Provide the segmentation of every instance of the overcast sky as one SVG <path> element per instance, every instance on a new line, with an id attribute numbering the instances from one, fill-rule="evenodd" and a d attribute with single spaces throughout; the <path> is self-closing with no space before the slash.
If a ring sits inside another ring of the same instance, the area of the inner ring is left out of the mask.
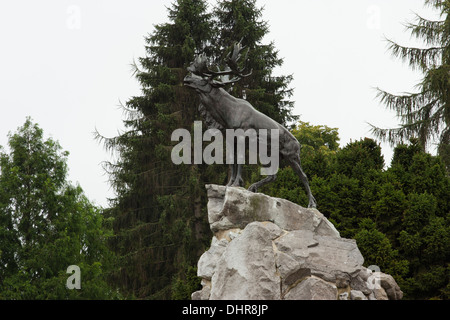
<path id="1" fill-rule="evenodd" d="M 90 199 L 103 206 L 107 205 L 106 198 L 114 196 L 100 162 L 110 159 L 104 148 L 92 138 L 96 127 L 105 137 L 115 136 L 122 127 L 123 113 L 118 107 L 120 101 L 125 102 L 132 96 L 140 94 L 139 85 L 132 75 L 131 62 L 144 54 L 144 36 L 153 32 L 155 24 L 167 22 L 167 7 L 171 6 L 172 0 L 39 0 L 17 0 L 0 2 L 0 107 L 0 145 L 7 147 L 7 132 L 14 132 L 29 116 L 43 128 L 46 135 L 58 140 L 64 149 L 70 152 L 69 160 L 70 180 L 81 185 Z M 396 93 L 413 90 L 422 75 L 410 71 L 407 65 L 391 57 L 383 40 L 385 36 L 403 44 L 413 44 L 403 25 L 414 18 L 413 12 L 435 19 L 437 14 L 423 6 L 424 0 L 320 0 L 258 0 L 258 4 L 265 7 L 263 19 L 269 22 L 270 30 L 265 42 L 273 41 L 285 63 L 282 68 L 276 70 L 277 74 L 293 74 L 295 113 L 301 115 L 301 119 L 314 124 L 340 128 L 341 146 L 345 146 L 349 141 L 371 136 L 367 122 L 384 127 L 396 127 L 397 119 L 376 100 L 374 86 Z M 390 162 L 392 150 L 388 145 L 382 144 L 386 162 Z"/>

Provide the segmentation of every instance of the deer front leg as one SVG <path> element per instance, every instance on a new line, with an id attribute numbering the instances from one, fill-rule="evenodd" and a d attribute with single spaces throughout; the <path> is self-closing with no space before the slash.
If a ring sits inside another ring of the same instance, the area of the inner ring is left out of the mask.
<path id="1" fill-rule="evenodd" d="M 236 175 L 235 164 L 233 164 L 229 166 L 229 171 L 231 171 L 230 178 L 230 179 L 227 185 L 225 186 L 229 187 L 227 186 L 232 186 L 234 184 L 236 177 Z"/>
<path id="2" fill-rule="evenodd" d="M 240 187 L 243 185 L 242 172 L 242 165 L 236 164 L 234 166 L 234 170 L 236 174 L 235 175 L 234 181 L 232 185 L 234 187 Z"/>
<path id="3" fill-rule="evenodd" d="M 231 173 L 230 181 L 228 182 L 227 186 L 236 187 L 240 187 L 242 183 L 243 185 L 242 172 L 242 165 L 238 164 L 238 157 L 237 153 L 238 152 L 234 153 L 234 159 L 233 164 L 230 165 Z M 237 145 L 235 142 L 234 149 L 235 150 L 237 150 Z"/>
<path id="4" fill-rule="evenodd" d="M 237 187 L 241 187 L 239 186 L 243 185 L 242 172 L 242 165 L 234 164 L 232 165 L 230 165 L 231 173 L 230 181 L 228 182 L 227 186 Z"/>

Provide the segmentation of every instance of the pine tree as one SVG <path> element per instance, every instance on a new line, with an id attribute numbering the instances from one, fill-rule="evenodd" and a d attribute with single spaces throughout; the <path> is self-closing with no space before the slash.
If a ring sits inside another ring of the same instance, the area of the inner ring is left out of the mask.
<path id="1" fill-rule="evenodd" d="M 441 19 L 437 21 L 432 21 L 417 15 L 415 23 L 406 24 L 411 35 L 425 44 L 426 48 L 406 47 L 389 40 L 389 48 L 394 56 L 400 58 L 409 64 L 412 69 L 421 71 L 424 75 L 423 79 L 417 86 L 419 90 L 415 93 L 406 93 L 402 95 L 397 95 L 378 89 L 378 98 L 390 109 L 395 111 L 401 122 L 401 127 L 393 129 L 383 129 L 372 126 L 372 131 L 377 137 L 394 145 L 400 143 L 408 142 L 412 138 L 418 138 L 424 151 L 431 142 L 437 142 L 439 153 L 447 165 L 447 170 L 450 170 L 450 54 L 450 19 L 449 15 L 450 7 L 450 0 L 426 0 L 425 4 L 433 7 L 440 12 Z"/>
<path id="2" fill-rule="evenodd" d="M 288 87 L 293 78 L 292 75 L 282 76 L 273 76 L 273 70 L 283 64 L 283 59 L 279 58 L 273 42 L 266 44 L 262 43 L 263 38 L 269 33 L 268 23 L 262 19 L 263 9 L 256 6 L 256 0 L 224 0 L 217 3 L 214 13 L 217 20 L 218 35 L 215 47 L 221 51 L 240 41 L 248 50 L 248 61 L 246 65 L 247 69 L 253 71 L 251 76 L 234 85 L 232 92 L 235 96 L 246 99 L 257 109 L 283 125 L 288 125 L 299 118 L 291 113 L 295 103 L 287 99 L 292 96 L 292 89 Z"/>
<path id="3" fill-rule="evenodd" d="M 246 16 L 245 25 L 235 29 L 226 27 L 227 20 L 222 14 L 227 10 L 208 12 L 205 0 L 177 0 L 169 10 L 169 22 L 155 26 L 155 31 L 146 38 L 147 55 L 136 64 L 136 76 L 142 88 L 142 95 L 130 99 L 124 107 L 127 115 L 125 132 L 114 138 L 97 137 L 104 142 L 106 148 L 117 153 L 116 163 L 106 163 L 105 168 L 110 174 L 111 183 L 116 193 L 116 198 L 111 200 L 110 216 L 114 218 L 114 238 L 111 245 L 120 258 L 118 270 L 113 281 L 117 282 L 126 295 L 140 298 L 177 299 L 190 297 L 191 291 L 195 289 L 193 271 L 201 254 L 209 246 L 211 237 L 207 222 L 207 198 L 204 186 L 209 183 L 224 184 L 227 180 L 227 167 L 217 165 L 173 165 L 171 158 L 171 150 L 175 143 L 171 141 L 171 134 L 176 129 L 182 128 L 192 130 L 194 121 L 202 120 L 197 94 L 182 84 L 188 68 L 196 54 L 204 53 L 213 61 L 220 61 L 228 47 L 242 38 L 225 37 L 226 31 L 233 32 L 247 27 L 256 30 L 248 33 L 242 42 L 250 49 L 248 64 L 254 71 L 252 80 L 233 87 L 233 94 L 242 96 L 244 88 L 248 89 L 247 98 L 263 111 L 283 123 L 291 120 L 290 109 L 293 103 L 285 100 L 291 92 L 287 87 L 291 77 L 270 78 L 273 68 L 281 64 L 281 60 L 277 58 L 273 44 L 264 47 L 260 42 L 267 30 L 266 23 L 260 20 L 261 10 L 256 8 L 253 1 L 232 1 L 233 12 L 239 11 Z M 218 8 L 228 5 L 228 1 L 219 1 Z"/>
<path id="4" fill-rule="evenodd" d="M 247 49 L 248 58 L 244 66 L 248 71 L 253 71 L 250 76 L 232 85 L 228 90 L 233 96 L 247 100 L 258 110 L 286 127 L 293 126 L 298 117 L 292 114 L 294 102 L 289 100 L 293 93 L 293 89 L 288 87 L 294 76 L 289 75 L 274 76 L 274 69 L 283 64 L 283 59 L 279 58 L 274 42 L 263 43 L 263 39 L 269 32 L 268 22 L 263 20 L 263 8 L 258 7 L 255 0 L 224 0 L 218 1 L 214 11 L 214 15 L 217 25 L 217 36 L 214 43 L 218 60 L 223 60 L 223 56 L 227 54 L 234 43 L 239 42 Z M 243 177 L 246 187 L 262 179 L 255 166 L 245 166 L 243 168 Z"/>
<path id="5" fill-rule="evenodd" d="M 198 52 L 208 51 L 212 27 L 210 14 L 206 12 L 207 6 L 204 0 L 178 0 L 169 9 L 169 22 L 155 26 L 155 31 L 146 38 L 146 56 L 139 59 L 139 67 L 136 63 L 136 76 L 142 88 L 142 95 L 130 99 L 124 107 L 128 116 L 124 123 L 127 131 L 110 140 L 97 135 L 109 150 L 116 152 L 118 159 L 116 163 L 107 163 L 105 167 L 110 174 L 111 183 L 116 193 L 116 198 L 112 199 L 109 215 L 114 218 L 114 238 L 110 245 L 120 258 L 118 270 L 113 279 L 127 296 L 142 299 L 167 299 L 172 296 L 171 287 L 172 282 L 182 280 L 185 270 L 196 264 L 199 255 L 208 243 L 209 235 L 206 228 L 206 215 L 201 206 L 204 186 L 203 169 L 197 166 L 181 165 L 176 167 L 171 160 L 171 133 L 178 128 L 192 129 L 195 120 L 202 119 L 198 114 L 198 100 L 195 94 L 183 86 L 183 79 L 186 74 L 186 68 Z"/>

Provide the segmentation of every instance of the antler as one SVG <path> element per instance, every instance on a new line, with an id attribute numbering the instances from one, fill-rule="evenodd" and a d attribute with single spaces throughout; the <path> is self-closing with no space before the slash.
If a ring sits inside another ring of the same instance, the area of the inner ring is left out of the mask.
<path id="1" fill-rule="evenodd" d="M 223 82 L 218 82 L 224 84 L 233 83 L 238 81 L 243 78 L 250 76 L 253 72 L 251 70 L 249 74 L 244 74 L 245 68 L 239 70 L 239 63 L 242 57 L 241 53 L 246 48 L 242 46 L 241 42 L 238 43 L 235 43 L 232 52 L 229 53 L 226 58 L 227 70 L 216 72 L 209 70 L 212 77 L 221 76 L 233 76 L 235 77 L 231 80 Z M 247 51 L 243 60 L 247 60 L 248 55 L 248 51 Z"/>
<path id="2" fill-rule="evenodd" d="M 227 66 L 226 70 L 216 71 L 210 70 L 207 66 L 207 57 L 203 54 L 196 57 L 194 61 L 188 69 L 188 71 L 200 76 L 205 77 L 212 79 L 216 77 L 229 76 L 235 76 L 230 80 L 224 81 L 220 81 L 214 80 L 215 85 L 223 86 L 230 83 L 234 83 L 238 81 L 243 78 L 250 76 L 252 72 L 243 75 L 245 68 L 239 70 L 239 63 L 242 57 L 241 53 L 246 48 L 241 45 L 241 42 L 234 44 L 233 50 L 227 55 L 226 62 Z M 246 60 L 248 55 L 248 51 L 247 51 L 244 58 L 244 62 Z"/>
<path id="3" fill-rule="evenodd" d="M 191 65 L 191 66 L 187 68 L 188 71 L 200 76 L 208 76 L 209 70 L 207 67 L 207 58 L 205 54 L 201 54 L 197 56 L 196 57 L 194 61 Z"/>

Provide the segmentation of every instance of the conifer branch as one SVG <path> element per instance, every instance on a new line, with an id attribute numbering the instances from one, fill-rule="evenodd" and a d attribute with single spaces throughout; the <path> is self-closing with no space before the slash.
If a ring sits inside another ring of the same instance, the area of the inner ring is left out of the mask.
<path id="1" fill-rule="evenodd" d="M 434 8 L 441 10 L 443 6 L 444 6 L 446 1 L 444 0 L 425 0 L 425 5 L 432 7 L 436 7 Z"/>
<path id="2" fill-rule="evenodd" d="M 387 109 L 395 111 L 401 116 L 409 113 L 419 109 L 424 105 L 436 100 L 434 96 L 431 91 L 427 91 L 418 93 L 406 93 L 402 95 L 395 95 L 385 91 L 379 88 L 376 88 L 377 92 L 376 98 L 382 103 L 385 104 Z"/>
<path id="3" fill-rule="evenodd" d="M 442 55 L 445 48 L 443 47 L 418 48 L 402 46 L 389 39 L 385 39 L 388 43 L 388 48 L 392 53 L 392 55 L 408 63 L 413 70 L 419 70 L 425 72 L 430 69 L 442 63 Z"/>
<path id="4" fill-rule="evenodd" d="M 443 33 L 443 29 L 445 25 L 445 21 L 440 20 L 434 21 L 428 20 L 422 17 L 415 13 L 416 17 L 416 23 L 409 23 L 405 24 L 406 28 L 411 31 L 411 35 L 423 41 L 427 45 L 432 45 L 436 46 L 442 43 Z"/>

